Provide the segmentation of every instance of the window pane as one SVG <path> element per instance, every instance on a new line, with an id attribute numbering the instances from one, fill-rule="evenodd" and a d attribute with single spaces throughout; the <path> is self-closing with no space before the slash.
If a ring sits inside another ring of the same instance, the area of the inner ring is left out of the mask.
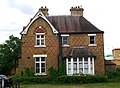
<path id="1" fill-rule="evenodd" d="M 88 74 L 88 69 L 86 69 L 88 68 L 84 69 L 84 73 L 87 74 Z"/>
<path id="2" fill-rule="evenodd" d="M 88 64 L 84 64 L 84 68 L 88 68 Z"/>
<path id="3" fill-rule="evenodd" d="M 73 58 L 73 61 L 76 62 L 77 62 L 77 58 Z"/>
<path id="4" fill-rule="evenodd" d="M 63 41 L 64 46 L 66 43 L 67 45 L 67 41 Z"/>
<path id="5" fill-rule="evenodd" d="M 67 40 L 67 36 L 65 36 L 64 35 L 63 40 Z"/>
<path id="6" fill-rule="evenodd" d="M 77 63 L 74 63 L 73 66 L 73 73 L 77 73 Z"/>
<path id="7" fill-rule="evenodd" d="M 72 73 L 71 72 L 71 69 L 68 69 L 68 74 Z"/>
<path id="8" fill-rule="evenodd" d="M 84 58 L 84 63 L 88 63 L 88 58 Z"/>
<path id="9" fill-rule="evenodd" d="M 45 68 L 41 68 L 41 73 L 45 73 Z"/>
<path id="10" fill-rule="evenodd" d="M 95 44 L 95 39 L 94 41 L 95 36 L 90 36 L 90 44 Z"/>
<path id="11" fill-rule="evenodd" d="M 44 35 L 41 35 L 41 38 L 44 38 Z"/>
<path id="12" fill-rule="evenodd" d="M 40 35 L 37 35 L 37 38 L 40 38 Z"/>
<path id="13" fill-rule="evenodd" d="M 62 44 L 64 45 L 68 44 L 68 36 L 63 36 L 62 39 Z"/>
<path id="14" fill-rule="evenodd" d="M 68 58 L 68 62 L 71 62 L 71 58 Z"/>
<path id="15" fill-rule="evenodd" d="M 83 72 L 83 68 L 80 68 L 79 71 L 80 74 L 84 73 Z"/>
<path id="16" fill-rule="evenodd" d="M 36 57 L 36 62 L 39 62 L 39 57 Z"/>
<path id="17" fill-rule="evenodd" d="M 83 68 L 83 64 L 81 62 L 79 65 L 79 68 Z"/>
<path id="18" fill-rule="evenodd" d="M 44 45 L 44 39 L 41 39 L 41 45 Z"/>
<path id="19" fill-rule="evenodd" d="M 37 43 L 35 44 L 40 45 L 40 40 L 37 40 Z"/>
<path id="20" fill-rule="evenodd" d="M 71 63 L 68 63 L 68 74 L 72 73 L 71 72 Z"/>
<path id="21" fill-rule="evenodd" d="M 79 58 L 79 61 L 82 61 L 82 58 Z"/>
<path id="22" fill-rule="evenodd" d="M 72 69 L 71 68 L 71 63 L 68 63 L 68 68 Z"/>
<path id="23" fill-rule="evenodd" d="M 36 63 L 36 68 L 39 68 L 40 67 L 39 63 Z"/>
<path id="24" fill-rule="evenodd" d="M 91 74 L 93 74 L 93 69 L 91 69 Z"/>
<path id="25" fill-rule="evenodd" d="M 41 67 L 45 67 L 45 63 L 41 63 Z"/>
<path id="26" fill-rule="evenodd" d="M 36 68 L 36 73 L 40 73 L 40 69 L 38 68 Z"/>
<path id="27" fill-rule="evenodd" d="M 45 57 L 41 57 L 41 61 L 45 61 Z"/>

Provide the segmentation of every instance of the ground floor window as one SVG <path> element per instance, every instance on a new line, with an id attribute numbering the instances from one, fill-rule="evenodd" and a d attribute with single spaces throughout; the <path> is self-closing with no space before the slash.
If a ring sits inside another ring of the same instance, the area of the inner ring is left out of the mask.
<path id="1" fill-rule="evenodd" d="M 66 67 L 67 73 L 68 75 L 79 74 L 94 74 L 94 57 L 84 57 L 80 58 L 66 58 Z"/>
<path id="2" fill-rule="evenodd" d="M 35 58 L 35 75 L 46 75 L 46 55 L 44 56 L 44 55 L 38 55 L 36 57 L 34 57 Z M 34 55 L 35 56 L 35 55 Z"/>

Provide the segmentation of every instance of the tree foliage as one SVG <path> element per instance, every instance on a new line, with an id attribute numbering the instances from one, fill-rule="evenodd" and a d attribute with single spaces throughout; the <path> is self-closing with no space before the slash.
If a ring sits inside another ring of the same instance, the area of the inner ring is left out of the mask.
<path id="1" fill-rule="evenodd" d="M 17 67 L 18 65 L 18 57 L 20 56 L 21 52 L 21 41 L 18 37 L 14 37 L 12 34 L 10 37 L 9 35 L 9 40 L 6 40 L 5 43 L 1 44 L 0 45 L 0 74 L 2 74 L 9 75 L 11 70 Z"/>

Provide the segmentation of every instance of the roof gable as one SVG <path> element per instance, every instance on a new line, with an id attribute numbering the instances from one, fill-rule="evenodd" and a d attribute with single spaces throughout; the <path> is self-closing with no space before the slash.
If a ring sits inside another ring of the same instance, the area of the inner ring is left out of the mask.
<path id="1" fill-rule="evenodd" d="M 27 32 L 31 24 L 40 17 L 44 19 L 50 26 L 53 32 L 54 33 L 58 33 L 58 32 L 49 21 L 44 15 L 41 11 L 40 9 L 36 14 L 31 20 L 28 24 L 23 30 L 21 33 L 22 34 L 27 34 Z"/>

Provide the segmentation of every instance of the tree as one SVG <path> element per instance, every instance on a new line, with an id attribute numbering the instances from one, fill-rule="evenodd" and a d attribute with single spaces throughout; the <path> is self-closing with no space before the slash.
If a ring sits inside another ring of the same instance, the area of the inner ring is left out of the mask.
<path id="1" fill-rule="evenodd" d="M 1 44 L 0 45 L 0 74 L 2 74 L 9 75 L 11 70 L 16 68 L 18 65 L 18 57 L 20 56 L 21 52 L 21 41 L 18 37 L 14 37 L 12 34 L 10 37 L 9 35 L 9 40 L 6 40 L 5 43 Z"/>

